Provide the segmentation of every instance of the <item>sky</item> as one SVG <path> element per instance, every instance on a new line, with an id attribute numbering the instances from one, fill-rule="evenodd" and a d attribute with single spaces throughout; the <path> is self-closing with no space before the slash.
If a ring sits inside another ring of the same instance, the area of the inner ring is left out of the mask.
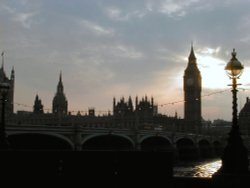
<path id="1" fill-rule="evenodd" d="M 223 119 L 231 121 L 232 111 L 232 98 L 230 89 L 227 85 L 231 83 L 224 70 L 225 65 L 231 58 L 231 52 L 235 47 L 238 60 L 244 65 L 245 69 L 239 81 L 241 85 L 238 94 L 238 102 L 239 110 L 244 106 L 247 96 L 250 96 L 250 51 L 250 0 L 244 0 L 128 0 L 124 1 L 112 0 L 6 0 L 0 0 L 0 50 L 5 52 L 5 74 L 10 75 L 11 68 L 14 67 L 16 76 L 15 89 L 15 110 L 31 110 L 37 93 L 41 99 L 46 112 L 51 111 L 53 98 L 55 94 L 60 72 L 61 70 L 65 93 L 69 104 L 68 109 L 73 113 L 79 110 L 83 113 L 93 106 L 97 113 L 105 113 L 112 108 L 113 97 L 120 98 L 153 96 L 160 113 L 172 116 L 177 112 L 179 117 L 183 118 L 184 105 L 183 84 L 183 74 L 187 64 L 192 42 L 202 78 L 202 115 L 205 120 Z"/>

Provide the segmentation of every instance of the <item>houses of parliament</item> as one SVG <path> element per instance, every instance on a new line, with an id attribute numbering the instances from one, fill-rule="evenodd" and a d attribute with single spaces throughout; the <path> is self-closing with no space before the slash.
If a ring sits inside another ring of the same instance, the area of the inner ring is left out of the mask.
<path id="1" fill-rule="evenodd" d="M 4 58 L 2 55 L 2 66 L 0 69 L 0 82 L 7 82 L 10 86 L 7 96 L 6 105 L 6 120 L 7 124 L 17 124 L 46 125 L 61 126 L 78 125 L 90 127 L 100 126 L 107 127 L 118 127 L 133 128 L 137 121 L 138 128 L 151 129 L 169 129 L 179 131 L 195 132 L 200 131 L 205 127 L 209 126 L 209 122 L 202 119 L 202 99 L 201 95 L 202 89 L 202 77 L 197 65 L 197 61 L 193 47 L 192 45 L 191 48 L 186 69 L 184 71 L 183 81 L 184 101 L 184 118 L 180 118 L 177 114 L 172 117 L 158 113 L 158 109 L 153 97 L 150 98 L 145 96 L 140 99 L 137 96 L 134 101 L 130 96 L 126 99 L 123 97 L 119 99 L 113 98 L 113 111 L 101 116 L 97 116 L 94 108 L 90 108 L 87 113 L 83 114 L 79 112 L 73 115 L 68 109 L 68 102 L 63 84 L 62 72 L 60 73 L 55 95 L 52 101 L 52 112 L 45 112 L 41 99 L 36 94 L 32 111 L 18 111 L 14 114 L 14 98 L 15 76 L 15 72 L 13 67 L 11 72 L 10 77 L 6 76 L 4 68 Z M 239 121 L 241 125 L 242 133 L 249 135 L 250 133 L 250 128 L 246 125 L 250 120 L 250 100 L 247 99 L 246 103 L 239 115 Z"/>

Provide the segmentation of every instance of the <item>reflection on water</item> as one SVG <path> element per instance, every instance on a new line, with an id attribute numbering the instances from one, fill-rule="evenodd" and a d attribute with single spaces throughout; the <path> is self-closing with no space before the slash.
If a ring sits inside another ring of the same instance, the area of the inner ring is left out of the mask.
<path id="1" fill-rule="evenodd" d="M 221 166 L 221 160 L 214 160 L 216 161 L 202 162 L 194 162 L 186 164 L 180 164 L 175 167 L 174 168 L 174 176 L 191 177 L 211 177 Z"/>
<path id="2" fill-rule="evenodd" d="M 199 165 L 194 168 L 195 174 L 194 172 L 194 177 L 211 177 L 221 166 L 221 160 L 219 160 L 217 161 L 212 162 L 205 164 Z"/>

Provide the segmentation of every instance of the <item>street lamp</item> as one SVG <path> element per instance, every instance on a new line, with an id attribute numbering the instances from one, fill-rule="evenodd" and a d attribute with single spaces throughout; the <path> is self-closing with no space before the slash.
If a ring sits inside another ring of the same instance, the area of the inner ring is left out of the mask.
<path id="1" fill-rule="evenodd" d="M 246 177 L 250 178 L 249 174 L 248 165 L 249 165 L 248 158 L 248 152 L 246 148 L 243 143 L 240 133 L 239 129 L 237 113 L 237 91 L 238 93 L 237 86 L 238 86 L 237 81 L 242 73 L 244 68 L 240 61 L 236 57 L 237 54 L 233 48 L 232 56 L 231 60 L 227 64 L 225 68 L 227 74 L 233 83 L 228 86 L 232 86 L 232 95 L 233 99 L 232 106 L 232 125 L 228 140 L 227 145 L 224 150 L 222 157 L 222 165 L 220 169 L 215 173 L 213 177 L 218 180 L 218 177 L 221 177 L 220 180 L 223 183 L 227 182 L 229 186 L 233 184 L 233 183 L 241 181 L 242 179 L 246 180 Z"/>
<path id="2" fill-rule="evenodd" d="M 3 83 L 5 82 L 1 83 L 0 84 L 0 93 L 2 96 L 1 100 L 2 106 L 1 111 L 2 109 L 1 114 L 1 119 L 0 136 L 0 149 L 3 150 L 9 149 L 9 144 L 6 136 L 5 123 L 5 107 L 6 97 L 8 93 L 10 86 L 8 83 Z"/>

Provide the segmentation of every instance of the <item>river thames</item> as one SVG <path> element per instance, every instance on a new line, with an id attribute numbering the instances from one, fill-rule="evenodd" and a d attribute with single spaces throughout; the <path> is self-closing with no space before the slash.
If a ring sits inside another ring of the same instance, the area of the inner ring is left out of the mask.
<path id="1" fill-rule="evenodd" d="M 176 164 L 173 169 L 174 176 L 183 177 L 211 177 L 221 166 L 221 160 L 219 159 L 216 159 L 207 161 L 199 162 L 188 162 L 184 163 L 184 162 Z"/>

